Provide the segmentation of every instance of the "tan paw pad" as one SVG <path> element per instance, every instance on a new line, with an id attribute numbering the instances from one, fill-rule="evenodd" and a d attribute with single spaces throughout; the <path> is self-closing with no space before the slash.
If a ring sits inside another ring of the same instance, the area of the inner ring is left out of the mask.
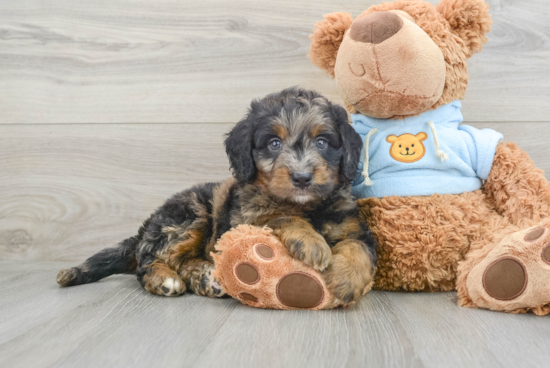
<path id="1" fill-rule="evenodd" d="M 550 243 L 543 248 L 542 255 L 541 255 L 544 262 L 548 264 L 550 264 Z"/>
<path id="2" fill-rule="evenodd" d="M 268 260 L 273 259 L 274 255 L 274 250 L 265 244 L 257 244 L 255 247 L 256 253 L 262 258 L 266 260 Z"/>
<path id="3" fill-rule="evenodd" d="M 249 263 L 241 263 L 236 266 L 235 273 L 236 277 L 245 284 L 252 285 L 256 283 L 260 280 L 260 276 L 256 267 Z"/>
<path id="4" fill-rule="evenodd" d="M 538 228 L 536 228 L 530 231 L 524 238 L 525 241 L 532 242 L 537 240 L 544 234 L 545 230 L 544 228 L 540 227 Z"/>
<path id="5" fill-rule="evenodd" d="M 243 293 L 240 293 L 240 297 L 245 300 L 250 301 L 254 303 L 258 302 L 258 299 L 253 295 L 245 292 L 241 292 Z"/>
<path id="6" fill-rule="evenodd" d="M 324 295 L 324 291 L 320 282 L 314 277 L 308 274 L 300 272 L 293 272 L 282 277 L 277 285 L 277 297 L 282 304 L 291 308 L 315 308 L 323 301 Z"/>
<path id="7" fill-rule="evenodd" d="M 516 298 L 523 293 L 527 285 L 527 277 L 524 266 L 519 262 L 512 258 L 505 257 L 497 260 L 490 265 L 486 270 L 483 276 L 483 286 L 488 294 L 495 299 L 504 300 L 511 300 Z"/>

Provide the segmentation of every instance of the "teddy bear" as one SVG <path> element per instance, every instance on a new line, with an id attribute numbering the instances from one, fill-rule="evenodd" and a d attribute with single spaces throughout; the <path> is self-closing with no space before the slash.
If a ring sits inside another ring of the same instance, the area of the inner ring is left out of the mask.
<path id="1" fill-rule="evenodd" d="M 334 78 L 337 89 L 351 115 L 352 125 L 364 140 L 362 159 L 353 188 L 363 220 L 367 222 L 378 243 L 378 258 L 374 289 L 394 291 L 457 291 L 458 305 L 514 313 L 533 312 L 538 315 L 549 314 L 550 308 L 550 186 L 542 171 L 536 167 L 525 152 L 512 142 L 503 142 L 502 134 L 490 129 L 479 130 L 462 124 L 461 105 L 468 83 L 467 59 L 481 50 L 492 23 L 488 5 L 481 0 L 442 0 L 436 5 L 418 0 L 399 0 L 370 7 L 354 19 L 349 13 L 341 12 L 326 15 L 314 28 L 309 56 L 313 63 Z"/>

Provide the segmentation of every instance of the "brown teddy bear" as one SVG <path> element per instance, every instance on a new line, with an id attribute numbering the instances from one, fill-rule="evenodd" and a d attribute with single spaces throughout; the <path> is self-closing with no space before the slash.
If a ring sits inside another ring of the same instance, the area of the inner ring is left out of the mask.
<path id="1" fill-rule="evenodd" d="M 378 241 L 378 261 L 374 288 L 382 290 L 433 291 L 458 290 L 459 305 L 516 313 L 532 311 L 540 316 L 550 313 L 550 225 L 547 220 L 550 214 L 550 186 L 542 170 L 535 167 L 529 156 L 514 143 L 502 143 L 500 133 L 487 129 L 480 130 L 461 124 L 460 103 L 468 83 L 467 58 L 480 51 L 492 23 L 488 7 L 482 0 L 443 0 L 435 6 L 419 0 L 399 0 L 371 7 L 354 20 L 349 13 L 333 13 L 317 24 L 313 33 L 310 57 L 314 63 L 332 76 L 352 118 L 354 127 L 364 140 L 363 160 L 354 188 L 362 214 Z"/>

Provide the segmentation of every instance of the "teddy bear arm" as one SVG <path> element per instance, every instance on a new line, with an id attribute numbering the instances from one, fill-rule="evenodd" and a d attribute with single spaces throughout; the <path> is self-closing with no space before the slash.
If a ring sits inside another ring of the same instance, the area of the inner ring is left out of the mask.
<path id="1" fill-rule="evenodd" d="M 542 170 L 536 167 L 528 154 L 512 142 L 498 143 L 490 174 L 484 185 L 484 190 L 491 203 L 495 205 L 497 211 L 508 218 L 512 224 L 520 225 L 524 222 L 539 221 L 550 216 L 550 185 Z"/>

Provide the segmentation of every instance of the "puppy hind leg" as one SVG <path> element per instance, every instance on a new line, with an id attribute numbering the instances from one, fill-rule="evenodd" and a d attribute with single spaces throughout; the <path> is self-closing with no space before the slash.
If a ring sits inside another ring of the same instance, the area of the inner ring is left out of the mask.
<path id="1" fill-rule="evenodd" d="M 150 293 L 163 296 L 177 296 L 183 294 L 186 290 L 186 286 L 176 272 L 160 259 L 158 259 L 146 266 L 141 266 L 138 270 L 138 277 L 143 287 Z"/>
<path id="2" fill-rule="evenodd" d="M 224 288 L 220 284 L 213 276 L 212 273 L 215 267 L 212 263 L 200 259 L 196 259 L 186 263 L 180 268 L 179 272 L 180 278 L 185 281 L 187 288 L 198 295 L 212 297 L 222 297 L 226 295 Z"/>
<path id="3" fill-rule="evenodd" d="M 116 247 L 104 249 L 91 257 L 79 266 L 60 270 L 57 276 L 56 280 L 58 284 L 64 287 L 77 285 L 95 282 L 108 276 L 115 274 L 134 273 L 136 269 L 137 263 L 135 252 L 135 248 L 139 238 L 136 236 L 125 240 Z"/>

